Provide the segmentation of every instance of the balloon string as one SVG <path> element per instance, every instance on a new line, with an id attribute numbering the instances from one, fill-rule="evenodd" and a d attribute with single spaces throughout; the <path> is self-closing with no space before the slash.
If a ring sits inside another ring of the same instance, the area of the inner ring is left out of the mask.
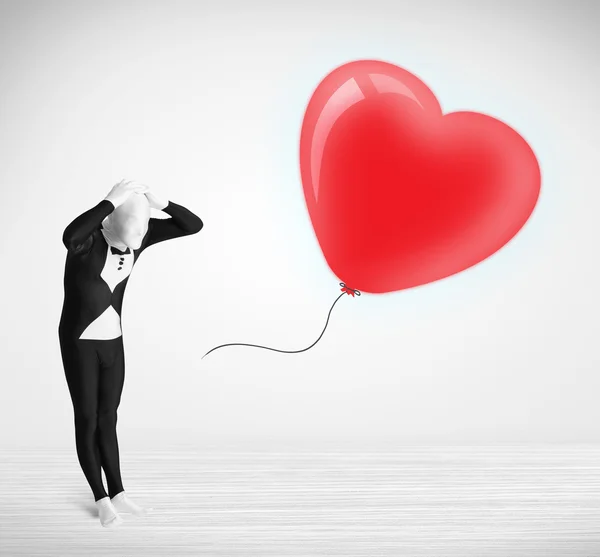
<path id="1" fill-rule="evenodd" d="M 291 351 L 272 348 L 260 345 L 241 343 L 230 343 L 217 346 L 213 348 L 200 359 L 202 359 L 216 349 L 228 346 L 245 346 L 261 348 L 283 353 L 298 353 L 309 350 L 311 348 L 321 339 L 327 327 L 332 310 L 335 305 L 344 294 L 352 295 L 354 298 L 354 295 L 361 295 L 360 291 L 346 286 L 342 281 L 340 284 L 342 292 L 334 302 L 331 307 L 328 314 L 326 323 L 324 328 L 320 335 L 315 342 L 306 348 L 299 350 L 291 350 Z"/>

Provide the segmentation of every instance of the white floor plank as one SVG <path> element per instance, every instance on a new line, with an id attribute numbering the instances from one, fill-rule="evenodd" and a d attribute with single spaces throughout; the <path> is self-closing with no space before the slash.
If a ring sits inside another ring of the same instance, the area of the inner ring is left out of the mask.
<path id="1" fill-rule="evenodd" d="M 322 556 L 533 557 L 538 555 L 568 557 L 600 557 L 600 446 L 555 445 L 506 447 L 398 447 L 393 450 L 362 453 L 356 449 L 327 452 L 285 450 L 237 451 L 186 449 L 163 451 L 120 451 L 125 488 L 135 501 L 155 507 L 151 516 L 140 519 L 124 515 L 125 523 L 115 531 L 101 528 L 93 500 L 73 451 L 5 450 L 0 458 L 0 556 L 119 556 Z"/>

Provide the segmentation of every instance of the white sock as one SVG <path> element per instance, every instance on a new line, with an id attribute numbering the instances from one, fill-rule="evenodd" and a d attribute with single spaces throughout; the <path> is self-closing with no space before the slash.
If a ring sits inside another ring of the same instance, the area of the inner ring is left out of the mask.
<path id="1" fill-rule="evenodd" d="M 145 508 L 138 505 L 129 498 L 129 496 L 123 491 L 111 498 L 111 502 L 117 511 L 126 514 L 133 514 L 137 516 L 143 516 L 147 514 L 150 509 Z"/>
<path id="2" fill-rule="evenodd" d="M 108 496 L 96 501 L 96 504 L 99 512 L 99 516 L 102 526 L 110 528 L 117 527 L 124 521 L 119 515 L 117 511 L 112 504 Z"/>

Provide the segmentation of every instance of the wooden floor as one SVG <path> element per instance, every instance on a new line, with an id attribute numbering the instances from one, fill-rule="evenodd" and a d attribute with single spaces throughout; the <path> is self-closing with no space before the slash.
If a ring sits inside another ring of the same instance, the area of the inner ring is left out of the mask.
<path id="1" fill-rule="evenodd" d="M 121 455 L 125 488 L 134 500 L 154 508 L 152 515 L 141 519 L 126 516 L 124 524 L 115 530 L 101 528 L 93 499 L 72 451 L 4 451 L 0 457 L 0 556 L 76 556 L 80 557 L 181 556 L 420 556 L 593 557 L 600 557 L 600 446 L 553 446 L 487 447 L 398 447 L 388 451 L 260 451 L 184 450 L 157 452 L 128 452 Z"/>

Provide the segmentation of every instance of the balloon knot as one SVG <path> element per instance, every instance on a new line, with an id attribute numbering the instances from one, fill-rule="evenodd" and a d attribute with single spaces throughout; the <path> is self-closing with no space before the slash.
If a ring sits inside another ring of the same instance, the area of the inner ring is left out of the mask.
<path id="1" fill-rule="evenodd" d="M 354 297 L 355 295 L 360 296 L 361 294 L 359 290 L 353 289 L 347 286 L 345 283 L 341 282 L 339 286 L 342 286 L 341 291 L 347 293 L 345 294 L 351 295 Z"/>

